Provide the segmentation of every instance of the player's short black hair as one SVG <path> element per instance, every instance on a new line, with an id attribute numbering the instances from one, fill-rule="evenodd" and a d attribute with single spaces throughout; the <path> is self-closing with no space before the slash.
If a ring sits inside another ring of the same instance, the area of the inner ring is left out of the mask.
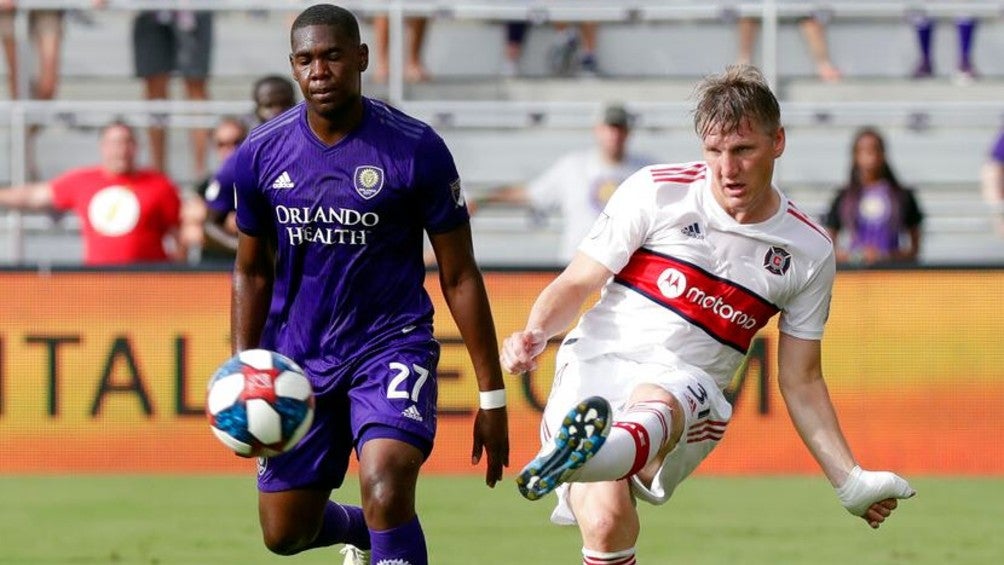
<path id="1" fill-rule="evenodd" d="M 361 42 L 361 36 L 357 18 L 349 10 L 330 4 L 317 4 L 306 9 L 297 16 L 292 25 L 291 34 L 297 30 L 307 26 L 320 25 L 333 27 L 356 43 Z"/>
<path id="2" fill-rule="evenodd" d="M 295 86 L 291 80 L 281 75 L 268 75 L 261 77 L 254 82 L 252 90 L 252 99 L 256 99 L 259 91 L 264 85 L 272 85 L 277 86 L 288 92 L 290 98 L 295 98 Z"/>

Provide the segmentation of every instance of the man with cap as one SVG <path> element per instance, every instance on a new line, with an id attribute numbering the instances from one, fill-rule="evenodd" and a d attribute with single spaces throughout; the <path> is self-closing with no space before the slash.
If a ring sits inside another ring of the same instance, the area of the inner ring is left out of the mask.
<path id="1" fill-rule="evenodd" d="M 596 145 L 591 148 L 572 152 L 560 158 L 539 176 L 523 186 L 504 186 L 491 191 L 486 197 L 475 199 L 478 205 L 501 203 L 528 205 L 537 213 L 559 213 L 564 219 L 559 259 L 563 263 L 567 263 L 614 191 L 623 181 L 640 168 L 652 164 L 653 159 L 627 152 L 627 143 L 635 117 L 620 103 L 611 103 L 604 108 L 593 130 Z"/>

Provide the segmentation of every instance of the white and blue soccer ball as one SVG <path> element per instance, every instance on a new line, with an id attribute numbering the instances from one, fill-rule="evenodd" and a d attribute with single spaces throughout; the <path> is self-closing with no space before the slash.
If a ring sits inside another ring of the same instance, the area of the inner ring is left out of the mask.
<path id="1" fill-rule="evenodd" d="M 313 420 L 315 402 L 311 385 L 304 371 L 291 359 L 275 352 L 262 349 L 244 350 L 227 360 L 216 370 L 208 384 L 206 410 L 212 431 L 221 442 L 238 455 L 245 457 L 270 457 L 290 450 L 304 437 Z"/>

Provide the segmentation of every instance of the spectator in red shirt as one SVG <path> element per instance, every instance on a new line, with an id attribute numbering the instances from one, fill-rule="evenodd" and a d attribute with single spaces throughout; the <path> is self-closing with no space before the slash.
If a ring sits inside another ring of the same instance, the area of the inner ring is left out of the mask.
<path id="1" fill-rule="evenodd" d="M 0 207 L 24 210 L 73 210 L 81 220 L 84 243 L 84 264 L 91 266 L 160 262 L 185 259 L 185 251 L 178 237 L 180 202 L 178 191 L 170 179 L 160 172 L 136 168 L 137 142 L 132 128 L 123 122 L 113 122 L 102 129 L 100 139 L 101 164 L 72 170 L 48 182 L 31 183 L 0 190 Z"/>

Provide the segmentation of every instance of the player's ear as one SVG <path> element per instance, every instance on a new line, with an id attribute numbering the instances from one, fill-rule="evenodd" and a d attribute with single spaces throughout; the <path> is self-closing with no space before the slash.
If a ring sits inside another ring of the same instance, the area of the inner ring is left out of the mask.
<path id="1" fill-rule="evenodd" d="M 777 131 L 774 138 L 774 150 L 773 154 L 775 159 L 780 157 L 783 153 L 785 148 L 786 142 L 786 135 L 785 130 L 783 126 L 780 126 Z"/>
<path id="2" fill-rule="evenodd" d="M 364 72 L 368 68 L 369 58 L 369 53 L 368 44 L 362 43 L 359 48 L 359 71 Z"/>

